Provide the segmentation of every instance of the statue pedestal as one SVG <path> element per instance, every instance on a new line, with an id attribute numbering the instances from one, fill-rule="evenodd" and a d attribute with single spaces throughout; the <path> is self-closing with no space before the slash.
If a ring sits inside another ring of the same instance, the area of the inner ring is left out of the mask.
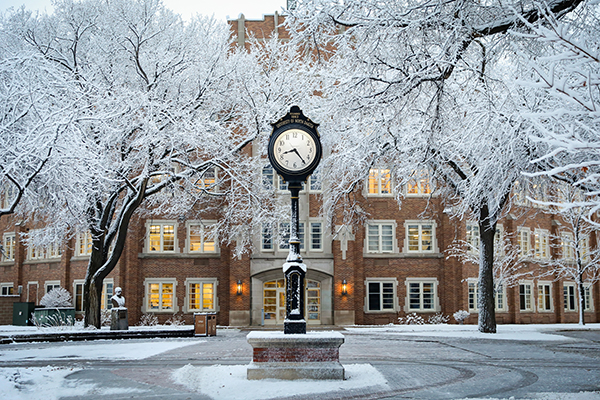
<path id="1" fill-rule="evenodd" d="M 110 330 L 128 330 L 128 312 L 127 308 L 123 307 L 113 307 L 111 310 L 111 319 Z"/>
<path id="2" fill-rule="evenodd" d="M 247 335 L 248 342 L 253 348 L 253 360 L 247 370 L 247 379 L 251 380 L 268 379 L 283 379 L 287 380 L 308 379 L 327 379 L 344 380 L 344 369 L 339 360 L 339 348 L 344 342 L 344 336 L 338 332 L 310 332 L 303 334 L 286 334 L 282 332 L 264 332 L 254 331 Z"/>

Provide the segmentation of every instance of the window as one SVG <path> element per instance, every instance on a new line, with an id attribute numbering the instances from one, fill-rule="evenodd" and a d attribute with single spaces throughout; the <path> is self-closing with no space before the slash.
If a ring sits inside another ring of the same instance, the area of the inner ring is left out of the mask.
<path id="1" fill-rule="evenodd" d="M 310 222 L 310 251 L 323 251 L 323 237 L 322 222 Z"/>
<path id="2" fill-rule="evenodd" d="M 217 184 L 217 169 L 214 167 L 210 167 L 203 171 L 200 177 L 196 182 L 196 186 L 197 186 L 199 190 L 208 191 L 215 191 Z"/>
<path id="3" fill-rule="evenodd" d="M 414 253 L 432 253 L 437 252 L 437 247 L 435 241 L 435 223 L 432 221 L 406 221 L 405 224 L 406 229 L 405 252 Z"/>
<path id="4" fill-rule="evenodd" d="M 531 282 L 521 282 L 519 285 L 519 303 L 520 311 L 533 311 L 533 293 L 532 289 L 533 285 Z"/>
<path id="5" fill-rule="evenodd" d="M 573 234 L 568 232 L 561 232 L 561 243 L 562 255 L 562 259 L 567 260 L 574 260 Z"/>
<path id="6" fill-rule="evenodd" d="M 3 296 L 13 295 L 13 283 L 0 283 L 0 294 Z"/>
<path id="7" fill-rule="evenodd" d="M 16 187 L 11 183 L 6 182 L 3 186 L 3 191 L 2 202 L 3 208 L 9 208 L 12 204 L 17 193 Z"/>
<path id="8" fill-rule="evenodd" d="M 60 281 L 46 281 L 44 286 L 45 288 L 45 292 L 46 294 L 53 290 L 54 289 L 58 288 L 61 286 Z"/>
<path id="9" fill-rule="evenodd" d="M 289 249 L 290 231 L 290 223 L 285 222 L 279 224 L 279 235 L 280 239 L 279 248 L 280 250 Z M 300 242 L 300 250 L 304 250 L 304 243 L 305 231 L 304 222 L 299 222 L 298 238 Z"/>
<path id="10" fill-rule="evenodd" d="M 381 279 L 373 278 L 373 280 L 369 279 L 365 281 L 367 292 L 367 303 L 366 307 L 368 312 L 392 312 L 396 310 L 396 289 L 397 283 L 396 279 L 383 278 Z"/>
<path id="11" fill-rule="evenodd" d="M 518 242 L 520 251 L 519 255 L 524 258 L 529 256 L 531 247 L 530 246 L 530 232 L 529 228 L 519 228 L 518 233 Z"/>
<path id="12" fill-rule="evenodd" d="M 112 308 L 112 303 L 110 300 L 114 293 L 114 282 L 112 278 L 104 279 L 101 297 L 101 309 L 105 310 Z"/>
<path id="13" fill-rule="evenodd" d="M 421 171 L 417 171 L 406 184 L 406 190 L 407 196 L 420 196 L 432 194 L 431 193 L 430 181 L 428 173 Z"/>
<path id="14" fill-rule="evenodd" d="M 176 280 L 173 278 L 147 278 L 145 281 L 145 297 L 144 312 L 166 312 L 173 313 L 177 312 L 175 292 L 176 286 Z"/>
<path id="15" fill-rule="evenodd" d="M 545 260 L 549 259 L 550 255 L 549 246 L 549 231 L 542 229 L 535 229 L 534 234 L 534 241 L 535 257 L 539 259 Z"/>
<path id="16" fill-rule="evenodd" d="M 472 223 L 467 223 L 466 230 L 467 235 L 466 236 L 467 242 L 469 246 L 468 248 L 468 252 L 474 254 L 479 254 L 480 250 L 480 242 L 479 225 Z"/>
<path id="17" fill-rule="evenodd" d="M 407 312 L 412 312 L 419 311 L 423 312 L 439 310 L 439 307 L 437 297 L 437 280 L 433 279 L 408 278 L 406 282 L 407 286 Z"/>
<path id="18" fill-rule="evenodd" d="M 272 228 L 268 225 L 263 223 L 262 227 L 261 238 L 261 250 L 264 251 L 272 251 L 274 250 L 273 241 L 273 232 Z"/>
<path id="19" fill-rule="evenodd" d="M 576 288 L 574 283 L 566 283 L 563 285 L 564 303 L 564 311 L 576 311 L 577 309 L 576 292 Z"/>
<path id="20" fill-rule="evenodd" d="M 320 192 L 322 189 L 322 181 L 321 176 L 320 169 L 317 168 L 312 174 L 310 177 L 309 186 L 310 193 L 311 192 Z"/>
<path id="21" fill-rule="evenodd" d="M 538 282 L 538 311 L 542 312 L 545 311 L 553 311 L 552 302 L 552 282 Z"/>
<path id="22" fill-rule="evenodd" d="M 83 293 L 84 281 L 82 280 L 74 280 L 73 285 L 73 305 L 75 309 L 76 312 L 83 312 Z"/>
<path id="23" fill-rule="evenodd" d="M 503 225 L 501 224 L 497 224 L 494 239 L 494 254 L 496 257 L 500 257 L 504 256 L 504 232 Z"/>
<path id="24" fill-rule="evenodd" d="M 590 284 L 584 284 L 584 300 L 585 304 L 584 311 L 593 311 L 593 309 L 592 288 Z"/>
<path id="25" fill-rule="evenodd" d="M 88 232 L 82 232 L 77 235 L 76 252 L 76 256 L 89 256 L 92 251 L 92 239 L 91 234 L 88 230 Z"/>
<path id="26" fill-rule="evenodd" d="M 373 168 L 375 169 L 370 169 L 369 173 L 367 189 L 367 196 L 386 196 L 391 195 L 391 171 L 388 169 L 383 169 Z"/>
<path id="27" fill-rule="evenodd" d="M 476 281 L 469 281 L 468 284 L 468 305 L 469 311 L 477 311 L 478 309 L 478 285 Z"/>
<path id="28" fill-rule="evenodd" d="M 478 284 L 476 279 L 473 278 L 468 280 L 468 305 L 469 311 L 478 312 Z M 495 287 L 494 297 L 495 301 L 495 309 L 498 311 L 505 311 L 505 301 L 506 295 L 504 286 L 500 284 Z"/>
<path id="29" fill-rule="evenodd" d="M 590 261 L 590 250 L 589 236 L 587 235 L 581 235 L 579 242 L 581 255 L 581 258 L 584 263 L 586 263 Z"/>
<path id="30" fill-rule="evenodd" d="M 366 226 L 366 247 L 367 253 L 391 253 L 396 252 L 394 243 L 395 241 L 395 230 L 396 226 L 395 222 L 383 221 L 369 221 Z"/>
<path id="31" fill-rule="evenodd" d="M 275 178 L 274 171 L 272 167 L 273 166 L 267 166 L 263 168 L 262 173 L 262 177 L 263 185 L 266 189 L 270 189 L 274 188 L 275 182 Z"/>
<path id="32" fill-rule="evenodd" d="M 187 312 L 200 311 L 217 311 L 216 304 L 216 288 L 219 282 L 215 279 L 204 279 L 188 278 L 185 283 L 187 292 L 186 297 L 185 309 Z"/>
<path id="33" fill-rule="evenodd" d="M 12 232 L 3 234 L 2 251 L 2 261 L 14 261 L 15 253 L 15 239 L 16 237 L 14 232 Z"/>
<path id="34" fill-rule="evenodd" d="M 214 228 L 215 221 L 206 221 L 202 222 L 196 221 L 186 221 L 187 233 L 187 244 L 186 248 L 188 253 L 218 253 L 219 249 L 216 242 Z"/>
<path id="35" fill-rule="evenodd" d="M 147 242 L 147 246 L 148 252 L 176 252 L 176 232 L 177 224 L 172 221 L 149 221 L 147 224 L 148 233 Z"/>
<path id="36" fill-rule="evenodd" d="M 47 253 L 49 258 L 60 258 L 62 254 L 62 251 L 61 244 L 57 243 L 51 243 L 47 249 Z"/>

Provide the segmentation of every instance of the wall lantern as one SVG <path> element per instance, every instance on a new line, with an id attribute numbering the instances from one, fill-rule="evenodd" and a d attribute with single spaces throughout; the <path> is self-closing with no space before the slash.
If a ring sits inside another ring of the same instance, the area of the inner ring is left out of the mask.
<path id="1" fill-rule="evenodd" d="M 348 295 L 347 294 L 347 281 L 345 279 L 342 281 L 342 285 L 341 292 L 342 296 Z"/>
<path id="2" fill-rule="evenodd" d="M 242 281 L 240 280 L 237 281 L 236 291 L 237 295 L 242 295 L 242 289 L 243 289 L 242 285 Z"/>

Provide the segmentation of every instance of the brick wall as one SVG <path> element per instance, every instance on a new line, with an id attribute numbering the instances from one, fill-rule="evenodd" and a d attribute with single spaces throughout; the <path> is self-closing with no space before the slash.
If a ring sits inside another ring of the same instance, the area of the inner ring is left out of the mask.
<path id="1" fill-rule="evenodd" d="M 20 295 L 12 295 L 10 296 L 0 296 L 0 325 L 12 325 L 13 319 L 13 304 L 20 301 Z"/>

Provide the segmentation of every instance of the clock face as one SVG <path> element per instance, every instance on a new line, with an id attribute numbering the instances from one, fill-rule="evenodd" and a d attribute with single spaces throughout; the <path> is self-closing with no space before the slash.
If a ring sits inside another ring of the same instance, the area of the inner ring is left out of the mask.
<path id="1" fill-rule="evenodd" d="M 283 169 L 293 172 L 301 171 L 307 168 L 315 159 L 317 152 L 315 141 L 311 135 L 300 129 L 289 129 L 280 134 L 275 140 L 273 150 L 274 161 L 278 163 Z"/>

